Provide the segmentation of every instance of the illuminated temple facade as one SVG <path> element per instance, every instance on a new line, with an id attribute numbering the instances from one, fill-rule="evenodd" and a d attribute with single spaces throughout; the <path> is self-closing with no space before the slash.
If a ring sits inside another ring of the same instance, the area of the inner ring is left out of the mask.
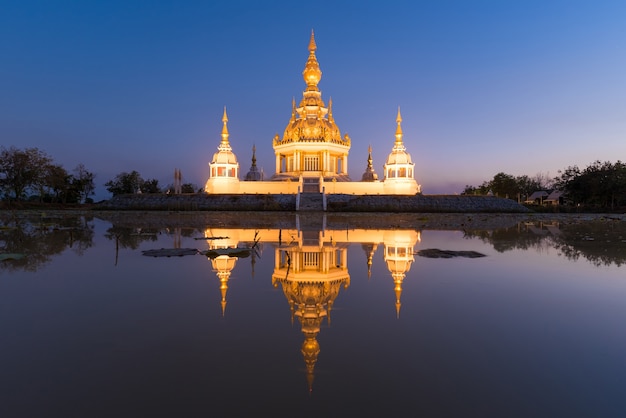
<path id="1" fill-rule="evenodd" d="M 335 122 L 332 110 L 332 99 L 326 107 L 318 86 L 322 73 L 315 54 L 317 48 L 313 33 L 311 33 L 308 58 L 303 73 L 306 87 L 299 105 L 293 99 L 291 116 L 281 138 L 277 133 L 272 141 L 275 154 L 275 173 L 266 181 L 256 166 L 256 156 L 253 148 L 252 166 L 245 176 L 241 175 L 238 160 L 230 145 L 227 113 L 225 108 L 222 119 L 223 125 L 220 144 L 209 165 L 209 176 L 204 189 L 208 194 L 297 194 L 305 192 L 332 194 L 349 194 L 414 195 L 421 192 L 421 187 L 415 180 L 414 164 L 403 143 L 402 120 L 399 108 L 396 120 L 395 142 L 383 168 L 383 179 L 379 179 L 373 167 L 370 147 L 366 169 L 359 181 L 352 181 L 348 174 L 348 156 L 352 141 L 347 134 L 343 135 Z"/>

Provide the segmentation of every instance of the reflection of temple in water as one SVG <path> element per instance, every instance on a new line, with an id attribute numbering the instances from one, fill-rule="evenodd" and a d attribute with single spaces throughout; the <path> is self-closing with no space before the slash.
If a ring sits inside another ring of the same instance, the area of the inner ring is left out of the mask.
<path id="1" fill-rule="evenodd" d="M 220 282 L 221 304 L 222 315 L 225 315 L 226 303 L 227 305 L 226 296 L 228 288 L 228 283 L 231 273 L 235 266 L 238 258 L 227 254 L 223 254 L 209 259 L 211 263 L 213 271 L 215 272 Z M 208 243 L 208 250 L 214 250 L 231 249 L 239 247 L 237 239 L 230 238 L 228 235 L 212 235 L 210 229 L 205 232 Z M 236 235 L 232 233 L 232 230 L 231 235 Z"/>
<path id="2" fill-rule="evenodd" d="M 347 265 L 347 244 L 334 242 L 324 245 L 323 231 L 300 231 L 299 239 L 290 245 L 278 245 L 275 250 L 275 266 L 272 278 L 272 283 L 275 287 L 280 284 L 290 307 L 292 318 L 298 318 L 305 338 L 301 350 L 306 364 L 308 385 L 311 390 L 314 376 L 314 369 L 320 349 L 316 338 L 325 317 L 330 324 L 330 314 L 334 300 L 338 297 L 341 286 L 348 288 L 350 281 Z"/>
<path id="3" fill-rule="evenodd" d="M 407 272 L 409 272 L 411 265 L 414 260 L 414 247 L 419 236 L 419 232 L 417 238 L 413 236 L 405 231 L 387 231 L 383 236 L 385 248 L 384 259 L 392 276 L 394 284 L 394 289 L 396 296 L 396 314 L 399 318 L 401 304 L 400 300 L 402 291 L 402 285 Z"/>
<path id="4" fill-rule="evenodd" d="M 314 370 L 320 350 L 317 338 L 324 320 L 329 324 L 332 307 L 342 288 L 348 288 L 351 280 L 348 270 L 348 247 L 352 244 L 360 244 L 364 251 L 369 280 L 375 252 L 380 244 L 384 245 L 384 260 L 393 280 L 396 316 L 400 314 L 402 286 L 404 279 L 414 260 L 414 247 L 420 239 L 420 232 L 415 230 L 366 230 L 362 229 L 340 230 L 326 230 L 323 223 L 318 227 L 301 227 L 298 221 L 295 229 L 268 229 L 264 230 L 242 229 L 206 229 L 208 250 L 234 248 L 251 245 L 258 233 L 262 243 L 273 247 L 275 259 L 272 283 L 275 287 L 280 286 L 289 305 L 292 321 L 298 319 L 304 339 L 301 349 L 306 365 L 308 386 L 311 390 L 314 377 Z M 211 259 L 212 267 L 220 281 L 222 311 L 224 315 L 229 278 L 238 258 L 225 254 Z"/>

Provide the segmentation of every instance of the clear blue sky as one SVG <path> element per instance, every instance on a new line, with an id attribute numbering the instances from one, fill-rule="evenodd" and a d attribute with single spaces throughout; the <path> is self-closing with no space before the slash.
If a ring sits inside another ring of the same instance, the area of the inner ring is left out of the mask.
<path id="1" fill-rule="evenodd" d="M 574 164 L 582 168 L 595 161 L 626 161 L 626 2 L 594 0 L 392 1 L 286 1 L 55 1 L 0 1 L 0 145 L 39 148 L 70 170 L 80 163 L 96 174 L 97 198 L 110 197 L 102 185 L 121 171 L 138 170 L 144 178 L 157 178 L 162 186 L 172 183 L 174 168 L 180 168 L 185 181 L 202 186 L 208 176 L 208 164 L 219 143 L 223 108 L 227 106 L 231 144 L 238 157 L 243 175 L 249 170 L 252 144 L 256 144 L 258 163 L 268 175 L 274 173 L 273 135 L 282 133 L 290 117 L 292 97 L 299 101 L 305 86 L 302 76 L 311 29 L 315 31 L 318 58 L 323 74 L 320 86 L 326 104 L 332 96 L 334 117 L 340 129 L 352 138 L 348 173 L 357 181 L 365 169 L 368 145 L 372 145 L 375 170 L 379 173 L 393 145 L 397 107 L 401 107 L 405 143 L 416 165 L 416 177 L 425 194 L 460 193 L 466 184 L 477 185 L 499 173 L 556 176 L 560 170 Z"/>

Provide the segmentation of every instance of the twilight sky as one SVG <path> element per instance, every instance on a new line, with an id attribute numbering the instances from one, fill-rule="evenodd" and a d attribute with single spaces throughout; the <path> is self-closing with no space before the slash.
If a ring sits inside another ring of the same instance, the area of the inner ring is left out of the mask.
<path id="1" fill-rule="evenodd" d="M 283 133 L 291 114 L 292 97 L 299 103 L 305 86 L 302 76 L 311 29 L 315 31 L 318 59 L 323 74 L 319 86 L 326 105 L 332 97 L 334 118 L 342 133 L 348 133 L 352 140 L 348 168 L 352 180 L 359 180 L 367 164 L 367 147 L 372 144 L 374 168 L 382 178 L 382 166 L 393 145 L 398 105 L 402 113 L 405 144 L 415 163 L 416 178 L 425 194 L 460 193 L 466 184 L 477 185 L 499 173 L 558 176 L 558 171 L 574 164 L 582 168 L 595 161 L 626 161 L 626 3 L 622 0 L 577 0 L 299 1 L 70 1 L 1 1 L 0 6 L 0 146 L 38 147 L 70 171 L 80 162 L 96 175 L 96 200 L 111 197 L 102 185 L 122 171 L 138 170 L 144 178 L 156 178 L 163 187 L 173 182 L 174 168 L 181 169 L 184 181 L 203 186 L 208 176 L 208 164 L 220 141 L 223 107 L 227 107 L 231 145 L 239 160 L 242 176 L 249 170 L 252 144 L 257 146 L 257 162 L 268 178 L 275 170 L 272 136 Z"/>

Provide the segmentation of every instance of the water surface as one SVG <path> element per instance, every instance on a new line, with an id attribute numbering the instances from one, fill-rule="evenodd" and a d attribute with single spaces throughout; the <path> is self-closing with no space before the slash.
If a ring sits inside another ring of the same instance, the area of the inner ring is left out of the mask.
<path id="1" fill-rule="evenodd" d="M 500 229 L 463 228 L 341 227 L 299 220 L 282 224 L 238 227 L 219 222 L 189 226 L 163 218 L 160 223 L 130 225 L 90 216 L 39 217 L 5 219 L 0 231 L 0 253 L 17 255 L 0 263 L 0 417 L 139 417 L 272 416 L 307 417 L 363 416 L 604 417 L 624 417 L 626 372 L 626 228 L 623 221 L 561 223 L 540 221 L 519 223 Z M 197 249 L 198 254 L 169 257 L 147 257 L 142 251 L 160 249 Z M 424 257 L 426 249 L 455 251 L 450 258 Z M 254 247 L 233 257 L 210 251 Z"/>

